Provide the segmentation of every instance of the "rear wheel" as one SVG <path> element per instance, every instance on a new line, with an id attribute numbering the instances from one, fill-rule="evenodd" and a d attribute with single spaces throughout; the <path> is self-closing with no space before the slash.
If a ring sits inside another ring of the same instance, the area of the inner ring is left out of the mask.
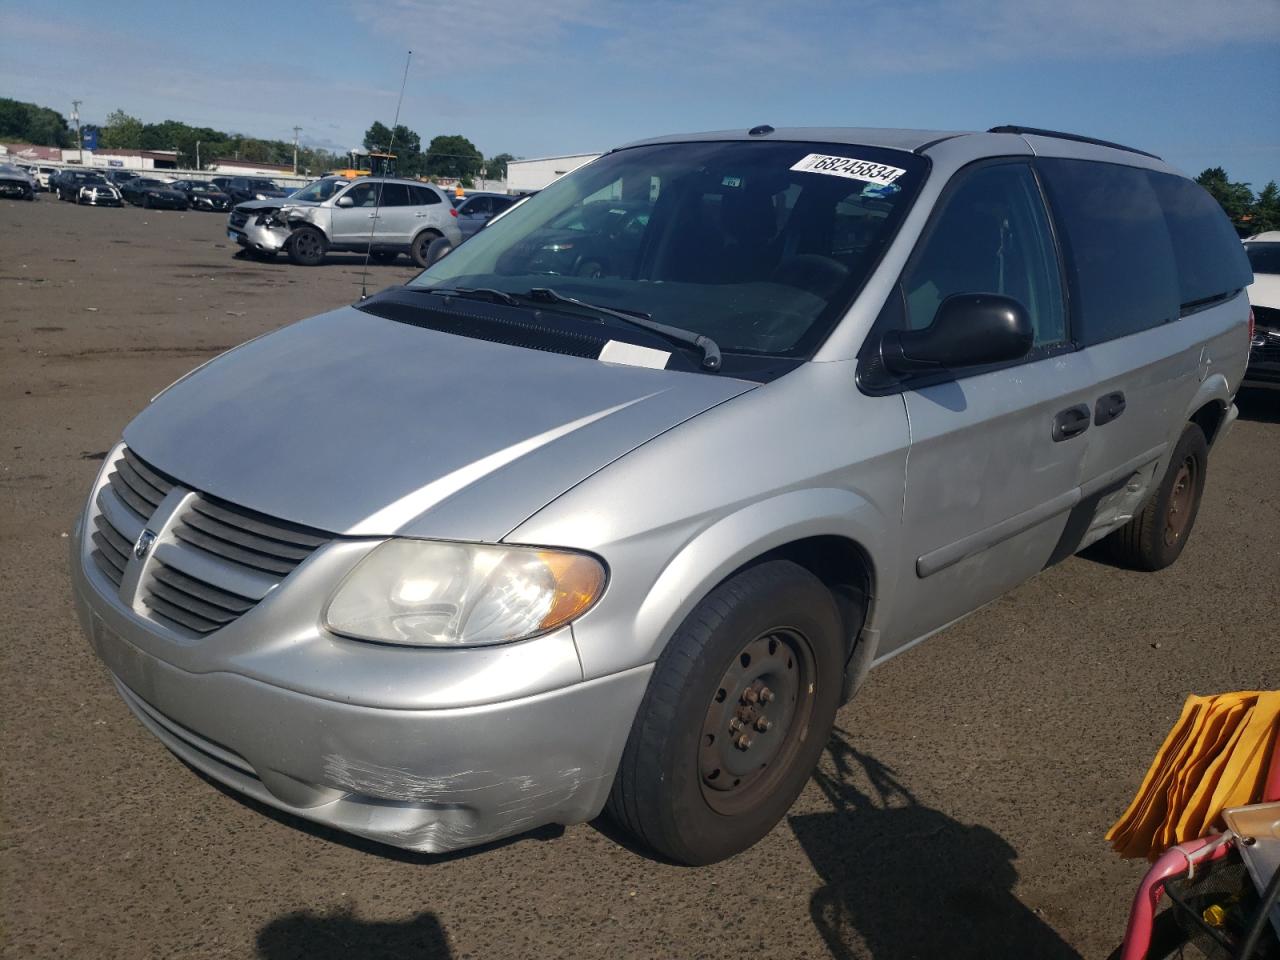
<path id="1" fill-rule="evenodd" d="M 685 618 L 659 659 L 635 720 L 609 799 L 608 810 L 613 819 L 654 851 L 680 863 L 706 864 L 730 857 L 757 842 L 781 819 L 805 784 L 829 736 L 840 696 L 843 646 L 838 609 L 828 589 L 808 571 L 790 561 L 775 560 L 747 569 L 717 587 Z"/>
<path id="2" fill-rule="evenodd" d="M 286 247 L 290 261 L 296 265 L 313 266 L 320 264 L 324 258 L 326 247 L 324 235 L 316 228 L 308 226 L 302 226 L 293 231 L 287 243 Z"/>
<path id="3" fill-rule="evenodd" d="M 429 266 L 448 253 L 452 248 L 451 242 L 445 238 L 437 234 L 426 232 L 415 238 L 412 244 L 410 252 L 412 258 L 418 266 L 424 268 Z"/>
<path id="4" fill-rule="evenodd" d="M 1194 526 L 1204 488 L 1208 455 L 1208 446 L 1201 428 L 1195 424 L 1188 424 L 1184 429 L 1161 483 L 1142 510 L 1125 525 L 1108 537 L 1106 542 L 1111 555 L 1119 562 L 1137 569 L 1155 571 L 1169 566 L 1179 557 Z"/>

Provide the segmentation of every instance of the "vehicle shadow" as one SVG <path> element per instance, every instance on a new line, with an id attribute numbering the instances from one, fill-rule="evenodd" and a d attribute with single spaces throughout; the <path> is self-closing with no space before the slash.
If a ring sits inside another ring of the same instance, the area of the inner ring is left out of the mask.
<path id="1" fill-rule="evenodd" d="M 364 253 L 326 253 L 323 261 L 315 267 L 295 268 L 284 252 L 279 252 L 273 256 L 257 257 L 240 248 L 232 254 L 232 259 L 262 265 L 273 265 L 308 270 L 327 267 L 363 267 L 366 261 Z M 386 263 L 370 257 L 367 263 L 370 271 L 396 268 L 420 270 L 408 255 L 402 254 L 393 260 Z"/>
<path id="2" fill-rule="evenodd" d="M 424 853 L 391 846 L 338 830 L 294 815 L 263 803 L 228 787 L 178 757 L 188 770 L 227 797 L 246 807 L 287 827 L 307 834 L 318 839 L 364 853 L 399 862 L 421 865 L 437 864 L 471 856 L 523 842 L 552 840 L 564 836 L 565 826 L 552 824 L 540 827 L 518 834 L 448 853 L 436 854 Z"/>
<path id="3" fill-rule="evenodd" d="M 1239 419 L 1266 423 L 1280 423 L 1280 391 L 1245 387 L 1238 392 L 1235 402 L 1239 411 Z"/>
<path id="4" fill-rule="evenodd" d="M 1025 957 L 1040 960 L 1079 960 L 1079 954 L 1011 892 L 1018 875 L 1014 865 L 1017 853 L 1007 841 L 986 827 L 962 824 L 941 812 L 921 805 L 892 769 L 857 749 L 848 733 L 836 729 L 827 748 L 835 772 L 820 767 L 813 778 L 834 808 L 831 812 L 789 817 L 789 823 L 824 884 L 810 899 L 811 918 L 835 960 L 885 960 Z"/>
<path id="5" fill-rule="evenodd" d="M 356 919 L 352 908 L 342 908 L 327 914 L 297 911 L 270 921 L 259 932 L 256 939 L 256 955 L 263 960 L 401 960 L 451 960 L 452 955 L 443 926 L 433 913 L 424 911 L 405 922 L 369 922 Z"/>

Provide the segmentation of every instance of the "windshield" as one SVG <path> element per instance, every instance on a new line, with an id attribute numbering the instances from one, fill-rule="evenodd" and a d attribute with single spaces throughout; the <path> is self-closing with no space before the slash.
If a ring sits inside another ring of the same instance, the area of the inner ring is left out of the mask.
<path id="1" fill-rule="evenodd" d="M 1252 269 L 1255 274 L 1280 274 L 1280 242 L 1251 242 L 1244 245 Z"/>
<path id="2" fill-rule="evenodd" d="M 927 161 L 912 154 L 857 145 L 742 141 L 679 143 L 638 147 L 614 152 L 568 175 L 510 211 L 412 281 L 413 286 L 485 287 L 519 295 L 539 287 L 611 308 L 648 313 L 654 320 L 713 338 L 724 351 L 785 356 L 807 355 L 819 344 L 856 295 L 896 231 L 927 171 Z"/>
<path id="3" fill-rule="evenodd" d="M 219 188 L 214 185 L 206 183 L 192 183 L 189 188 L 191 192 L 202 193 L 220 193 Z"/>
<path id="4" fill-rule="evenodd" d="M 327 200 L 347 184 L 346 180 L 335 178 L 326 178 L 312 182 L 291 195 L 289 199 L 318 202 Z"/>
<path id="5" fill-rule="evenodd" d="M 250 181 L 251 188 L 258 190 L 275 190 L 279 189 L 273 181 L 262 179 L 258 179 Z"/>

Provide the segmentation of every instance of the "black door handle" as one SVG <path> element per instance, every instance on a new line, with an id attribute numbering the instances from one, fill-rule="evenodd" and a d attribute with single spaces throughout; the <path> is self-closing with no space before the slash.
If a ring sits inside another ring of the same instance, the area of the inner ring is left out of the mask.
<path id="1" fill-rule="evenodd" d="M 1054 417 L 1052 429 L 1052 437 L 1055 442 L 1060 442 L 1082 434 L 1088 429 L 1092 415 L 1090 408 L 1085 404 L 1078 404 L 1060 412 Z"/>
<path id="2" fill-rule="evenodd" d="M 1100 397 L 1095 404 L 1094 417 L 1094 424 L 1100 426 L 1118 418 L 1126 408 L 1126 397 L 1120 390 Z"/>

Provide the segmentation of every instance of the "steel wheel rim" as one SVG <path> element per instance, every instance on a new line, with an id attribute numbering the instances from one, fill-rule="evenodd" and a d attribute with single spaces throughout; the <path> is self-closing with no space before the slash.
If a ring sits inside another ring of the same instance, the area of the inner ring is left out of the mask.
<path id="1" fill-rule="evenodd" d="M 699 733 L 698 762 L 699 781 L 704 799 L 718 814 L 733 815 L 749 810 L 771 795 L 805 742 L 814 704 L 815 659 L 810 641 L 794 628 L 777 628 L 764 632 L 743 646 L 733 658 L 712 695 Z"/>
<path id="2" fill-rule="evenodd" d="M 1194 457 L 1189 456 L 1184 459 L 1175 477 L 1166 512 L 1164 538 L 1166 544 L 1172 546 L 1184 537 L 1190 522 L 1196 486 L 1198 466 Z"/>

